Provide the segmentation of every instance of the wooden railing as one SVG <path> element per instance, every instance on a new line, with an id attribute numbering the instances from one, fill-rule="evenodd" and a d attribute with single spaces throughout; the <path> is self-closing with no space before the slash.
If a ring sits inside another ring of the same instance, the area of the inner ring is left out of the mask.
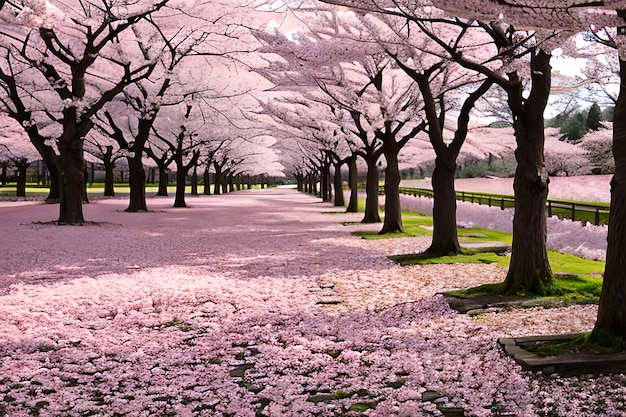
<path id="1" fill-rule="evenodd" d="M 548 199 L 546 204 L 546 208 L 548 216 L 555 216 L 585 223 L 589 222 L 595 225 L 608 224 L 609 212 L 609 205 L 600 203 L 596 204 L 592 203 L 582 203 Z M 484 193 L 461 191 L 456 191 L 457 200 L 494 207 L 498 207 L 502 209 L 515 207 L 515 198 L 511 196 Z M 433 198 L 433 190 L 427 189 L 404 187 L 400 187 L 401 194 Z M 382 187 L 379 191 L 384 192 Z"/>

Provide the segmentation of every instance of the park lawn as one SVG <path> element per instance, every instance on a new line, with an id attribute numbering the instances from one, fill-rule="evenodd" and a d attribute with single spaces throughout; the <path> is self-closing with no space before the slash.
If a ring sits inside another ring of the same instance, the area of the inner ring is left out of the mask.
<path id="1" fill-rule="evenodd" d="M 548 251 L 548 256 L 554 275 L 554 284 L 546 289 L 546 297 L 564 299 L 577 302 L 598 302 L 602 284 L 602 276 L 605 266 L 605 262 L 601 261 L 585 259 L 569 254 L 552 251 Z M 458 254 L 438 257 L 431 257 L 420 254 L 412 254 L 392 256 L 390 258 L 401 265 L 415 265 L 469 263 L 496 263 L 504 268 L 508 268 L 510 261 L 510 255 L 486 251 L 464 249 L 462 253 Z M 408 212 L 403 214 L 404 232 L 398 233 L 381 235 L 376 232 L 354 232 L 366 239 L 375 239 L 432 235 L 432 217 Z M 459 242 L 501 242 L 507 245 L 512 244 L 512 234 L 481 228 L 458 228 Z M 497 295 L 502 293 L 502 283 L 483 285 L 467 289 L 449 292 L 445 294 L 463 298 L 491 295 Z M 519 294 L 535 298 L 532 294 Z"/>

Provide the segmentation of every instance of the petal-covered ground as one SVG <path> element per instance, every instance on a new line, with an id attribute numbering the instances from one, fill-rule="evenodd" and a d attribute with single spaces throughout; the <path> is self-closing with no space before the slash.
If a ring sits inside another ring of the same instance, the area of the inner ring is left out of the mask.
<path id="1" fill-rule="evenodd" d="M 172 199 L 149 199 L 149 213 L 125 213 L 126 200 L 102 200 L 85 206 L 85 216 L 91 223 L 81 227 L 54 226 L 58 205 L 12 203 L 0 205 L 0 233 L 3 251 L 0 268 L 0 415 L 12 416 L 421 416 L 440 415 L 462 408 L 466 416 L 576 416 L 625 415 L 626 379 L 623 375 L 565 379 L 524 374 L 496 345 L 499 337 L 586 331 L 594 325 L 596 306 L 521 310 L 471 317 L 451 311 L 438 291 L 503 280 L 505 271 L 493 265 L 444 265 L 399 267 L 386 258 L 390 254 L 422 250 L 429 245 L 428 237 L 366 241 L 350 234 L 371 226 L 343 226 L 341 222 L 361 220 L 361 214 L 338 213 L 333 206 L 287 188 L 239 192 L 220 196 L 187 197 L 192 208 L 172 209 Z"/>

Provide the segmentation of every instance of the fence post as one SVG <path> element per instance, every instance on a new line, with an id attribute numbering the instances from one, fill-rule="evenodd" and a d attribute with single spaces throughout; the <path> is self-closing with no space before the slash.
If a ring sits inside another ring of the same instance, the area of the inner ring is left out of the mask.
<path id="1" fill-rule="evenodd" d="M 574 221 L 576 220 L 575 209 L 575 204 L 572 204 L 571 215 L 571 220 Z"/>
<path id="2" fill-rule="evenodd" d="M 600 223 L 600 221 L 599 208 L 596 207 L 595 214 L 595 223 L 594 223 L 597 227 Z"/>

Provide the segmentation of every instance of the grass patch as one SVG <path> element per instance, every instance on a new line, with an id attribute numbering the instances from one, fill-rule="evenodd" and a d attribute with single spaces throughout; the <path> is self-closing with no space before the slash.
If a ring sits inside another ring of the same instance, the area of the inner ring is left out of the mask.
<path id="1" fill-rule="evenodd" d="M 459 254 L 434 257 L 425 253 L 402 255 L 392 256 L 388 257 L 403 266 L 410 265 L 452 264 L 457 263 L 497 263 L 504 267 L 508 266 L 510 259 L 508 256 L 499 255 L 493 252 L 484 252 L 464 250 Z"/>
<path id="2" fill-rule="evenodd" d="M 560 299 L 571 302 L 580 303 L 597 303 L 599 299 L 602 286 L 602 278 L 593 276 L 573 275 L 556 275 L 552 285 L 545 287 L 546 295 L 539 298 L 551 299 Z M 503 294 L 504 287 L 504 283 L 496 283 L 492 284 L 486 284 L 466 289 L 447 292 L 444 295 L 460 298 L 469 298 L 489 296 L 497 297 Z M 521 297 L 534 298 L 535 294 L 517 294 Z"/>
<path id="3" fill-rule="evenodd" d="M 403 226 L 404 232 L 400 233 L 398 232 L 394 233 L 380 234 L 376 231 L 359 231 L 352 233 L 355 235 L 360 236 L 365 239 L 372 240 L 391 238 L 425 236 L 431 236 L 433 231 L 429 230 L 433 223 L 432 217 L 420 215 L 415 213 L 404 212 L 402 215 L 403 219 Z M 361 223 L 350 223 L 344 223 L 347 224 L 362 224 Z"/>
<path id="4" fill-rule="evenodd" d="M 519 346 L 524 350 L 541 357 L 555 357 L 570 353 L 603 354 L 613 354 L 622 352 L 626 350 L 626 341 L 622 338 L 613 336 L 607 337 L 599 336 L 596 340 L 592 340 L 592 332 L 584 332 L 586 333 L 577 334 L 563 340 L 544 340 L 536 341 L 532 344 L 524 344 Z"/>

